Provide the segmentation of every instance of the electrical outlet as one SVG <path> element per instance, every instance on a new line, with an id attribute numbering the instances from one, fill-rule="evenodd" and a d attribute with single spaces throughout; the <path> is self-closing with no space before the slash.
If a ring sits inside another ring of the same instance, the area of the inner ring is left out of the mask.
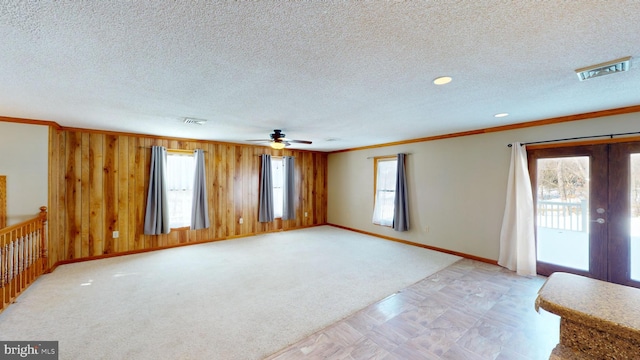
<path id="1" fill-rule="evenodd" d="M 429 233 L 430 229 L 430 227 L 429 226 L 425 226 L 425 233 Z"/>
<path id="2" fill-rule="evenodd" d="M 113 231 L 112 237 L 114 238 L 114 239 L 119 237 L 119 231 Z"/>
<path id="3" fill-rule="evenodd" d="M 241 216 L 239 219 L 239 224 L 243 224 L 243 219 Z"/>
<path id="4" fill-rule="evenodd" d="M 308 212 L 304 212 L 304 217 L 308 217 Z"/>

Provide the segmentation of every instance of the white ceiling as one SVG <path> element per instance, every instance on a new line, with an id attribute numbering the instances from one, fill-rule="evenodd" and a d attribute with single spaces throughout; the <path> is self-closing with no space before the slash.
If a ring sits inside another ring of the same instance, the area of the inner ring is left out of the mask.
<path id="1" fill-rule="evenodd" d="M 607 0 L 559 1 L 452 1 L 50 1 L 42 2 L 1 0 L 0 5 L 0 116 L 52 120 L 64 126 L 233 142 L 266 137 L 275 129 L 282 129 L 289 138 L 312 140 L 312 145 L 293 144 L 294 148 L 327 151 L 371 145 L 640 104 L 640 1 Z M 633 55 L 631 71 L 579 82 L 574 69 Z M 454 77 L 450 85 L 436 86 L 431 81 L 442 74 Z M 183 125 L 184 117 L 207 119 L 206 125 Z M 497 119 L 494 113 L 509 112 L 509 117 Z"/>

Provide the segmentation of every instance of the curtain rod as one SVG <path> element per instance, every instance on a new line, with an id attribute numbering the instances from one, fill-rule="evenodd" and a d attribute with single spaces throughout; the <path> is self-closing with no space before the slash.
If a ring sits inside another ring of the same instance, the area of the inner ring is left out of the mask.
<path id="1" fill-rule="evenodd" d="M 390 155 L 386 155 L 372 156 L 366 158 L 369 159 L 370 159 L 382 157 L 390 157 L 397 156 L 397 154 L 394 154 Z M 412 155 L 412 153 L 402 153 L 405 155 Z"/>
<path id="2" fill-rule="evenodd" d="M 626 133 L 607 134 L 599 135 L 587 136 L 568 138 L 550 140 L 538 141 L 533 142 L 521 143 L 521 146 L 528 145 L 547 143 L 565 141 L 574 140 L 587 139 L 607 137 L 613 138 L 615 136 L 632 135 L 636 135 L 640 134 L 640 132 L 630 132 Z M 507 147 L 512 147 L 512 144 L 508 144 Z"/>
<path id="3" fill-rule="evenodd" d="M 295 156 L 290 156 L 280 155 L 264 154 L 258 154 L 254 156 L 256 156 L 261 157 L 259 156 L 265 155 L 269 155 L 273 157 L 288 157 L 295 158 Z"/>
<path id="4" fill-rule="evenodd" d="M 171 152 L 175 154 L 177 153 L 180 154 L 193 154 L 193 152 L 197 149 L 192 150 L 176 149 L 171 149 L 165 148 L 167 151 L 167 153 L 171 153 Z M 150 149 L 153 147 L 151 146 L 138 146 L 138 149 Z M 208 153 L 208 151 L 206 150 L 202 150 L 203 152 Z"/>
<path id="5" fill-rule="evenodd" d="M 192 150 L 184 149 L 180 149 L 164 148 L 169 152 L 179 152 L 188 153 L 192 153 L 197 149 Z M 137 148 L 144 149 L 152 149 L 152 147 L 146 146 L 140 146 Z M 203 152 L 207 153 L 208 152 L 207 150 L 203 150 Z"/>

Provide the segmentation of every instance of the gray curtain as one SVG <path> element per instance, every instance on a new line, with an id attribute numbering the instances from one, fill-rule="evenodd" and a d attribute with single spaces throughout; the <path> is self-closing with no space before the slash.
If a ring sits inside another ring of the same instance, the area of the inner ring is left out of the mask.
<path id="1" fill-rule="evenodd" d="M 271 168 L 271 155 L 262 154 L 261 157 L 261 169 L 259 201 L 259 222 L 270 222 L 274 220 L 273 190 Z"/>
<path id="2" fill-rule="evenodd" d="M 394 203 L 394 208 L 393 229 L 397 231 L 405 231 L 409 230 L 409 218 L 408 195 L 407 181 L 406 177 L 405 162 L 405 154 L 401 153 L 397 157 L 397 164 L 396 187 Z"/>
<path id="3" fill-rule="evenodd" d="M 195 170 L 193 192 L 192 212 L 190 229 L 195 230 L 200 229 L 209 228 L 210 224 L 208 213 L 208 203 L 206 187 L 205 165 L 204 156 L 204 151 L 200 149 L 196 149 L 194 152 L 195 164 Z"/>
<path id="4" fill-rule="evenodd" d="M 167 187 L 166 175 L 167 153 L 165 147 L 153 146 L 152 150 L 150 174 L 144 226 L 144 234 L 151 235 L 168 234 L 170 231 L 168 206 Z"/>
<path id="5" fill-rule="evenodd" d="M 283 213 L 282 220 L 295 220 L 295 195 L 296 197 L 295 188 L 294 157 L 288 156 L 283 157 L 284 169 L 283 199 Z"/>

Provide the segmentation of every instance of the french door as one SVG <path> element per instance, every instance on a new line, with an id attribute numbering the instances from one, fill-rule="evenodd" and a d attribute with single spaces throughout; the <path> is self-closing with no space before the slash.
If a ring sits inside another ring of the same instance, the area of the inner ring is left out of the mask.
<path id="1" fill-rule="evenodd" d="M 536 245 L 538 274 L 545 275 L 558 271 L 569 272 L 607 281 L 633 286 L 640 287 L 640 142 L 618 143 L 534 149 L 528 149 L 529 167 L 536 211 Z"/>

